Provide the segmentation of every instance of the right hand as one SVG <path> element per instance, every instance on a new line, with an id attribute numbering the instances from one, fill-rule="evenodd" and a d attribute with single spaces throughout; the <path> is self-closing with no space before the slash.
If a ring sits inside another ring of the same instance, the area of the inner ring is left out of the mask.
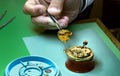
<path id="1" fill-rule="evenodd" d="M 23 9 L 24 13 L 30 15 L 33 23 L 39 26 L 43 27 L 47 29 L 56 29 L 58 28 L 54 25 L 53 24 L 51 20 L 48 16 L 46 12 L 46 10 L 52 15 L 56 17 L 61 27 L 63 28 L 67 27 L 69 23 L 73 21 L 77 16 L 79 13 L 80 4 L 80 0 L 45 0 L 49 5 L 47 9 L 43 4 L 41 4 L 40 5 L 39 0 L 27 0 L 25 4 Z"/>

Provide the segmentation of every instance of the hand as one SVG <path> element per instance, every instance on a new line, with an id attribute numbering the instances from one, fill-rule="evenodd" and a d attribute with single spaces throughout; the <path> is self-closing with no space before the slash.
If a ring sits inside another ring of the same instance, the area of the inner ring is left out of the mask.
<path id="1" fill-rule="evenodd" d="M 31 15 L 31 19 L 34 24 L 38 25 L 47 29 L 57 29 L 57 27 L 53 24 L 51 19 L 47 16 L 46 10 L 52 15 L 56 17 L 61 27 L 63 28 L 67 27 L 69 23 L 75 19 L 79 13 L 80 4 L 80 0 L 45 0 L 49 5 L 47 9 L 43 4 L 40 4 L 39 0 L 27 0 L 25 4 L 23 9 L 24 13 L 29 14 L 27 15 Z"/>

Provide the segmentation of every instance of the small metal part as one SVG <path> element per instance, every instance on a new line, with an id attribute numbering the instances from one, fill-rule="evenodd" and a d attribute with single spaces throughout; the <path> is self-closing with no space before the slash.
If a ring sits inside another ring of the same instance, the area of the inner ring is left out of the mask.
<path id="1" fill-rule="evenodd" d="M 0 29 L 4 28 L 5 26 L 12 22 L 15 18 L 16 17 L 13 17 L 11 18 L 3 24 L 1 26 L 0 24 Z"/>
<path id="2" fill-rule="evenodd" d="M 3 24 L 0 25 L 0 29 L 4 28 L 5 26 L 12 22 L 15 18 L 15 16 L 11 18 Z M 0 16 L 0 20 L 2 20 L 5 15 L 6 15 L 7 11 L 8 10 L 4 11 L 4 13 Z"/>
<path id="3" fill-rule="evenodd" d="M 45 70 L 46 73 L 51 73 L 53 71 L 50 69 Z"/>
<path id="4" fill-rule="evenodd" d="M 83 41 L 83 49 L 88 43 L 88 41 Z"/>
<path id="5" fill-rule="evenodd" d="M 7 11 L 6 9 L 0 17 L 0 20 L 6 15 Z"/>

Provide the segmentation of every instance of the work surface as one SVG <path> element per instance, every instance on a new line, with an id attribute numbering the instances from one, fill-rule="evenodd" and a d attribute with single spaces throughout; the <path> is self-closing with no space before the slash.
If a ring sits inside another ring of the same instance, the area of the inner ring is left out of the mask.
<path id="1" fill-rule="evenodd" d="M 4 23 L 7 19 L 11 17 L 16 16 L 15 20 L 2 29 L 0 29 L 0 76 L 3 76 L 5 69 L 6 66 L 13 60 L 17 58 L 25 56 L 34 55 L 45 57 L 50 59 L 54 61 L 57 65 L 60 70 L 61 74 L 61 76 L 103 76 L 119 76 L 120 74 L 119 69 L 120 71 L 120 51 L 116 45 L 106 33 L 107 32 L 104 32 L 96 21 L 85 22 L 81 23 L 76 23 L 69 25 L 71 26 L 67 28 L 73 32 L 73 34 L 72 39 L 68 42 L 69 46 L 80 45 L 82 45 L 82 43 L 84 40 L 88 40 L 88 42 L 89 42 L 87 46 L 91 48 L 93 50 L 95 57 L 94 55 L 95 64 L 96 62 L 95 68 L 91 71 L 87 73 L 75 73 L 68 70 L 65 66 L 66 56 L 63 50 L 65 49 L 64 45 L 58 40 L 56 33 L 44 32 L 46 33 L 36 34 L 32 29 L 32 24 L 30 20 L 29 16 L 23 14 L 22 9 L 24 2 L 25 1 L 19 0 L 9 0 L 9 2 L 5 3 L 5 1 L 1 1 L 0 4 L 0 9 L 1 9 L 0 13 L 1 13 L 6 10 L 7 10 L 7 13 L 4 19 L 0 21 L 0 24 Z"/>

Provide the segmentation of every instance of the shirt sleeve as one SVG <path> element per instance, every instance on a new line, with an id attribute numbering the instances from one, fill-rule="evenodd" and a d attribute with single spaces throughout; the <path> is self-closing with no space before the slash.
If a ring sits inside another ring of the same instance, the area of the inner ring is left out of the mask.
<path id="1" fill-rule="evenodd" d="M 81 6 L 80 4 L 81 9 L 80 7 L 80 14 L 82 12 L 90 5 L 95 1 L 93 0 L 81 0 Z"/>

